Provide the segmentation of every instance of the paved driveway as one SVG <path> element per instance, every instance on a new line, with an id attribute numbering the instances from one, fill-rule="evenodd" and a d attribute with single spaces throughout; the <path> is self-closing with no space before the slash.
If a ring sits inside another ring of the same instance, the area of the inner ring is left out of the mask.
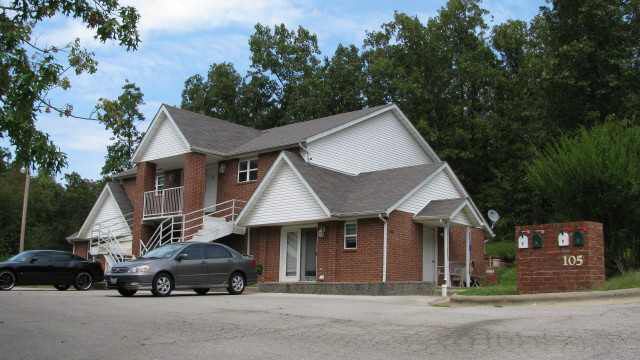
<path id="1" fill-rule="evenodd" d="M 483 359 L 638 359 L 640 355 L 640 304 L 631 301 L 502 307 L 433 308 L 427 305 L 429 297 L 363 297 L 268 294 L 194 296 L 185 291 L 169 298 L 155 298 L 145 295 L 125 299 L 110 291 L 66 292 L 35 290 L 19 290 L 0 293 L 0 359 L 267 359 Z"/>

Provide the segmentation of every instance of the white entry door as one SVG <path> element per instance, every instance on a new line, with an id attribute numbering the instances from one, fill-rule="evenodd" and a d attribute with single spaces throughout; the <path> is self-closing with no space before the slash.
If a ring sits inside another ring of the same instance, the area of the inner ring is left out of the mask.
<path id="1" fill-rule="evenodd" d="M 435 228 L 423 226 L 423 248 L 422 252 L 423 264 L 423 275 L 422 279 L 426 282 L 431 282 L 435 284 L 436 276 L 436 243 Z"/>
<path id="2" fill-rule="evenodd" d="M 300 255 L 301 235 L 300 228 L 286 228 L 282 228 L 280 250 L 280 282 L 294 282 L 299 281 L 300 277 L 299 268 L 300 270 Z"/>

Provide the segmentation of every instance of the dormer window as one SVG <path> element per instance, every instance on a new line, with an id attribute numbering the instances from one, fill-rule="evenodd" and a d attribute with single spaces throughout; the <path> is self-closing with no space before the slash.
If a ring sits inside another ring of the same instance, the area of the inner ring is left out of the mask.
<path id="1" fill-rule="evenodd" d="M 256 181 L 258 176 L 258 163 L 257 159 L 245 159 L 239 161 L 238 172 L 238 182 L 241 183 Z"/>

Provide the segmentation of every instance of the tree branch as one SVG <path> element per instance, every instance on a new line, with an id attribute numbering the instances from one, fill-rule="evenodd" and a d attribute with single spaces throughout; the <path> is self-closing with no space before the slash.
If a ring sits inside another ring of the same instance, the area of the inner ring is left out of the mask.
<path id="1" fill-rule="evenodd" d="M 101 121 L 98 119 L 94 118 L 75 115 L 64 109 L 62 109 L 53 105 L 49 102 L 45 100 L 40 97 L 36 98 L 44 105 L 50 108 L 66 117 L 69 117 L 77 119 L 93 121 Z"/>

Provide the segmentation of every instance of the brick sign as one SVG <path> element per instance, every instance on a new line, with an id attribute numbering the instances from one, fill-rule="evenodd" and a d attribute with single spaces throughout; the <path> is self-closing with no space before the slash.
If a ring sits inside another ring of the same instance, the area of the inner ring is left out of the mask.
<path id="1" fill-rule="evenodd" d="M 515 236 L 518 246 L 516 257 L 518 272 L 518 290 L 521 294 L 575 291 L 592 289 L 602 284 L 605 279 L 604 264 L 604 244 L 602 223 L 593 222 L 572 222 L 564 223 L 516 226 Z"/>

